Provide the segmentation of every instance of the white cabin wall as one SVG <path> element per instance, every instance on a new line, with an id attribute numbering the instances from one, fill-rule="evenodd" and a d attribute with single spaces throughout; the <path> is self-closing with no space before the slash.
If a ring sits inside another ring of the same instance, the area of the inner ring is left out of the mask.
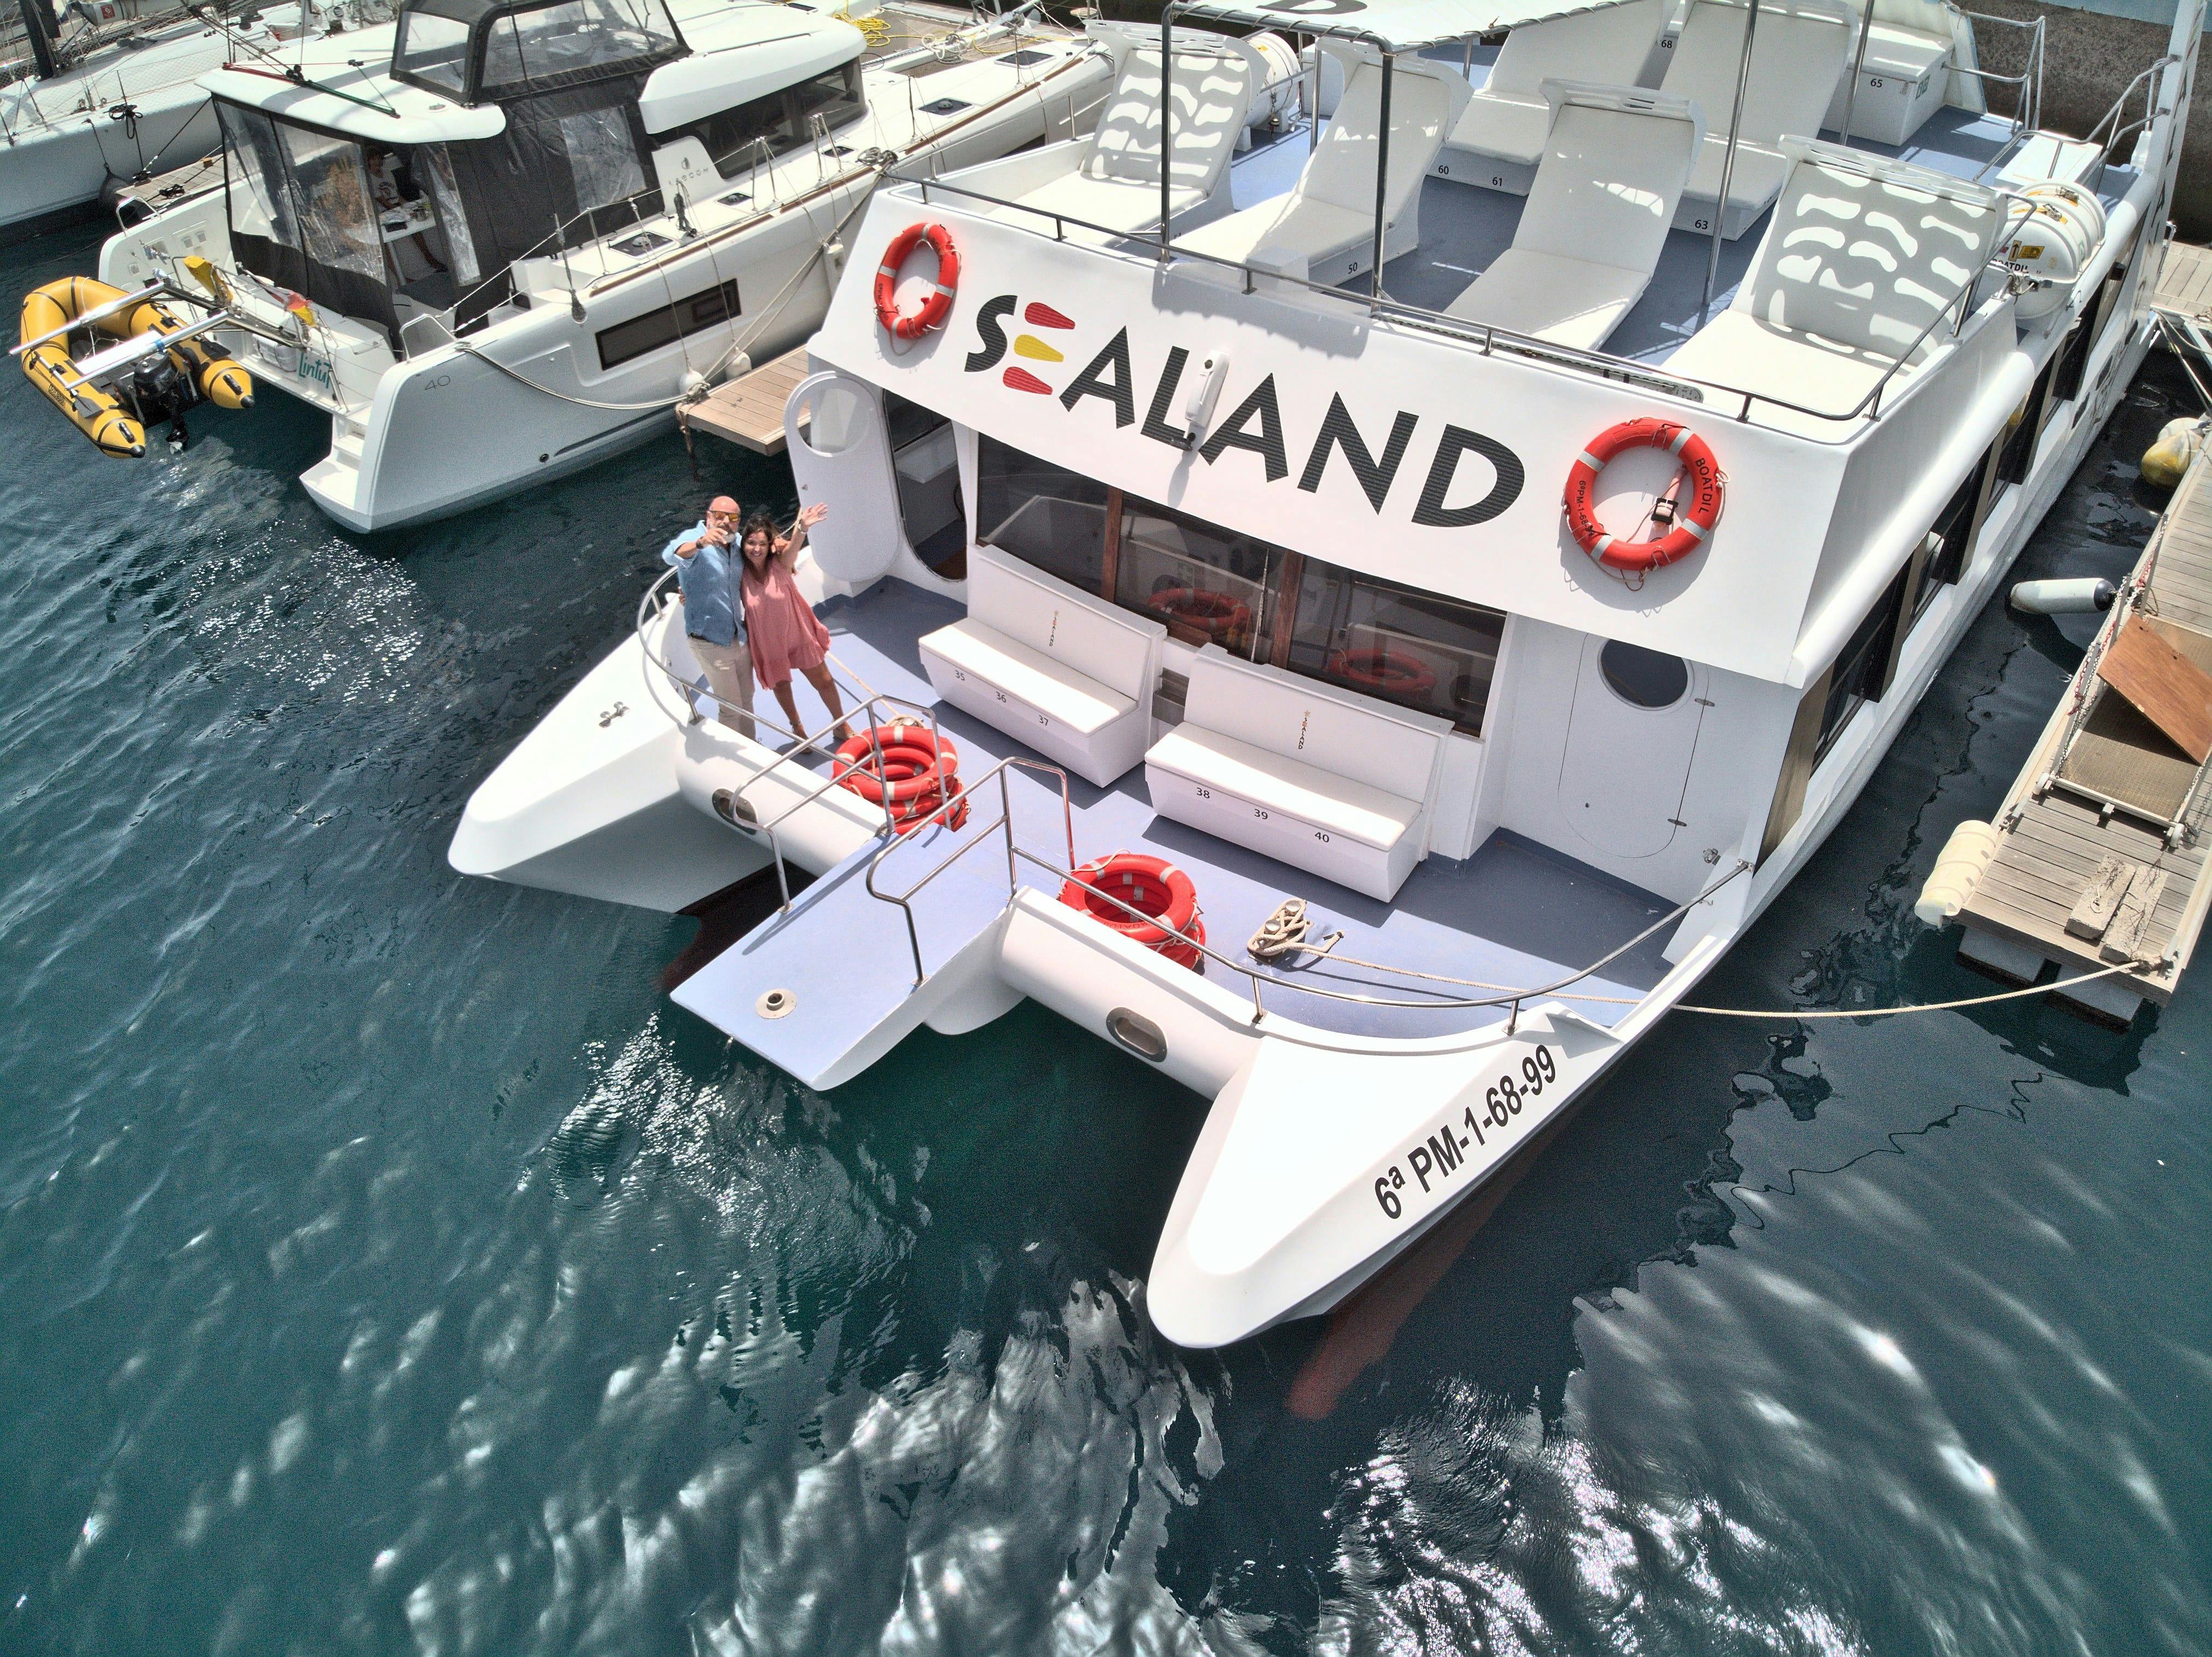
<path id="1" fill-rule="evenodd" d="M 2027 387 L 2013 386 L 2021 377 L 2012 305 L 1986 307 L 1970 320 L 1956 350 L 1931 372 L 1911 381 L 1899 397 L 1884 399 L 1882 417 L 1851 453 L 1839 486 L 1805 612 L 1808 624 L 1840 589 L 1881 588 L 1904 564 L 1972 466 L 1977 463 Z M 1879 571 L 1862 569 L 1869 551 L 1881 554 Z M 1851 606 L 1853 624 L 1872 599 L 1871 594 Z"/>
<path id="2" fill-rule="evenodd" d="M 1494 698 L 1486 783 L 1474 829 L 1503 828 L 1661 896 L 1680 899 L 1693 896 L 1711 880 L 1715 867 L 1735 857 L 1753 817 L 1763 822 L 1801 692 L 1694 663 L 1689 696 L 1704 701 L 1686 770 L 1649 777 L 1647 785 L 1658 797 L 1679 793 L 1678 825 L 1666 845 L 1645 856 L 1622 856 L 1593 844 L 1570 820 L 1560 790 L 1579 683 L 1584 694 L 1611 694 L 1583 681 L 1584 648 L 1593 636 L 1516 616 L 1507 629 L 1513 646 L 1510 677 L 1501 669 L 1502 701 Z M 1623 766 L 1634 766 L 1642 755 L 1631 746 L 1620 753 Z"/>

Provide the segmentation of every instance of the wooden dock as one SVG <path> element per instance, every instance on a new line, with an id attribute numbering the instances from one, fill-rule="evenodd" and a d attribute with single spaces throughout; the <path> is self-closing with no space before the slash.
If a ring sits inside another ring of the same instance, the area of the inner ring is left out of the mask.
<path id="1" fill-rule="evenodd" d="M 1960 959 L 2007 980 L 2032 984 L 2054 962 L 2061 981 L 2124 964 L 2130 970 L 2051 993 L 2099 1021 L 2125 1025 L 2145 1001 L 2169 1002 L 2193 952 L 2212 899 L 2212 881 L 2205 879 L 2207 818 L 2212 818 L 2212 766 L 2198 763 L 2167 734 L 2174 685 L 2164 685 L 2147 712 L 2117 685 L 2133 683 L 2120 665 L 2129 645 L 2148 644 L 2171 662 L 2178 688 L 2188 691 L 2212 666 L 2212 460 L 2201 454 L 2183 480 L 2098 637 L 1995 819 L 1998 847 L 1957 917 L 1967 929 Z"/>
<path id="2" fill-rule="evenodd" d="M 808 374 L 807 352 L 803 346 L 714 388 L 706 399 L 684 409 L 684 417 L 692 429 L 715 436 L 764 455 L 781 454 L 785 448 L 784 411 L 791 393 Z"/>
<path id="3" fill-rule="evenodd" d="M 2154 303 L 2155 308 L 2190 318 L 2203 327 L 2212 331 L 2212 249 L 2175 241 L 2167 246 Z"/>

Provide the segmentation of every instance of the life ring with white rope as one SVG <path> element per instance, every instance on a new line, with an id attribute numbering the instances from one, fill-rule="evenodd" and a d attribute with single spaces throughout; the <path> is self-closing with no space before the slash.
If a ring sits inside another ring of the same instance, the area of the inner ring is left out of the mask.
<path id="1" fill-rule="evenodd" d="M 917 223 L 900 232 L 886 248 L 876 276 L 873 291 L 874 308 L 880 325 L 897 339 L 910 341 L 932 330 L 941 327 L 950 311 L 958 281 L 958 257 L 949 232 L 941 223 Z M 896 302 L 896 289 L 900 272 L 907 259 L 926 240 L 937 259 L 938 272 L 933 289 L 916 310 L 902 313 Z"/>
<path id="2" fill-rule="evenodd" d="M 1615 424 L 1595 438 L 1577 457 L 1567 477 L 1563 505 L 1571 534 L 1584 551 L 1609 568 L 1627 572 L 1645 572 L 1677 562 L 1704 545 L 1718 521 L 1723 503 L 1725 479 L 1709 447 L 1686 426 L 1655 417 L 1643 417 Z M 1652 448 L 1674 455 L 1689 481 L 1689 499 L 1675 508 L 1673 529 L 1656 541 L 1624 541 L 1612 535 L 1595 515 L 1594 490 L 1603 466 L 1620 453 L 1637 448 Z"/>
<path id="3" fill-rule="evenodd" d="M 1121 851 L 1084 863 L 1062 886 L 1058 899 L 1133 941 L 1177 964 L 1202 972 L 1202 953 L 1197 947 L 1206 941 L 1194 884 L 1188 874 L 1161 858 Z"/>

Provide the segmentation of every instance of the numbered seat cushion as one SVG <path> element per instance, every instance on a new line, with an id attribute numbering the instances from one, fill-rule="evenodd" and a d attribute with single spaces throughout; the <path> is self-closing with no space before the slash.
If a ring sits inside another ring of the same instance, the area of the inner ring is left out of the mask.
<path id="1" fill-rule="evenodd" d="M 1390 851 L 1419 820 L 1422 805 L 1223 734 L 1186 724 L 1167 733 L 1146 753 L 1146 764 L 1376 850 Z"/>
<path id="2" fill-rule="evenodd" d="M 968 620 L 943 627 L 922 637 L 921 649 L 988 685 L 1005 691 L 1084 736 L 1091 736 L 1135 710 L 1133 700 L 981 623 Z"/>

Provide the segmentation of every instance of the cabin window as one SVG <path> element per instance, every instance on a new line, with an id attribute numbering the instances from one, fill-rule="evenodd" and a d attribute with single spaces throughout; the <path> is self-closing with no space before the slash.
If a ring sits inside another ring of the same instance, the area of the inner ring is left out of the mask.
<path id="1" fill-rule="evenodd" d="M 410 8 L 402 10 L 394 61 L 394 74 L 458 95 L 465 92 L 471 30 L 470 22 Z"/>
<path id="2" fill-rule="evenodd" d="M 681 40 L 661 0 L 561 0 L 558 3 L 501 15 L 492 23 L 485 42 L 478 96 L 499 96 L 551 84 L 570 84 L 642 59 L 668 57 L 681 51 Z"/>
<path id="3" fill-rule="evenodd" d="M 1110 595 L 1121 605 L 1167 624 L 1171 635 L 1190 644 L 1218 643 L 1232 655 L 1251 661 L 1268 659 L 1275 620 L 1272 607 L 1287 554 L 1282 549 L 1133 496 L 1123 497 Z"/>
<path id="4" fill-rule="evenodd" d="M 978 440 L 978 539 L 1091 593 L 1103 588 L 1109 492 L 1104 484 L 1028 455 L 986 435 Z"/>
<path id="5" fill-rule="evenodd" d="M 1924 564 L 1913 600 L 1912 619 L 1917 622 L 1944 586 L 1958 582 L 1972 555 L 1994 455 L 1986 455 L 1972 467 L 1931 527 Z"/>
<path id="6" fill-rule="evenodd" d="M 1656 710 L 1673 707 L 1687 691 L 1690 678 L 1688 665 L 1683 659 L 1622 641 L 1607 641 L 1600 653 L 1600 669 L 1606 684 L 1613 691 L 1634 707 Z"/>
<path id="7" fill-rule="evenodd" d="M 760 160 L 763 145 L 769 157 L 780 156 L 812 142 L 811 118 L 818 114 L 832 131 L 859 119 L 866 111 L 860 65 L 857 61 L 798 84 L 714 113 L 684 130 L 700 140 L 722 178 L 733 180 Z"/>
<path id="8" fill-rule="evenodd" d="M 280 128 L 288 144 L 295 198 L 306 253 L 314 263 L 380 280 L 386 275 L 381 247 L 359 145 L 297 127 Z"/>
<path id="9" fill-rule="evenodd" d="M 1294 594 L 1295 610 L 1287 620 L 1288 646 L 1283 663 L 1292 670 L 1448 719 L 1459 728 L 1479 734 L 1489 696 L 1505 618 L 1501 612 L 1344 570 L 1307 557 Z"/>
<path id="10" fill-rule="evenodd" d="M 625 111 L 604 107 L 561 115 L 557 119 L 574 187 L 579 211 L 587 212 L 621 203 L 643 192 L 647 186 Z"/>
<path id="11" fill-rule="evenodd" d="M 679 338 L 726 325 L 740 315 L 738 281 L 732 279 L 599 332 L 597 341 L 601 368 L 607 370 L 672 344 Z"/>
<path id="12" fill-rule="evenodd" d="M 1814 752 L 1814 766 L 1828 752 L 1857 710 L 1867 702 L 1878 702 L 1887 690 L 1894 667 L 1902 609 L 1911 571 L 1909 565 L 1897 576 L 1844 645 L 1829 674 Z"/>
<path id="13" fill-rule="evenodd" d="M 417 146 L 412 155 L 414 174 L 427 186 L 446 237 L 453 277 L 463 285 L 472 285 L 480 280 L 480 265 L 449 152 L 444 143 Z"/>
<path id="14" fill-rule="evenodd" d="M 232 232 L 297 249 L 301 243 L 273 122 L 266 116 L 226 103 L 217 106 L 225 137 L 226 166 L 229 187 L 227 196 Z"/>

